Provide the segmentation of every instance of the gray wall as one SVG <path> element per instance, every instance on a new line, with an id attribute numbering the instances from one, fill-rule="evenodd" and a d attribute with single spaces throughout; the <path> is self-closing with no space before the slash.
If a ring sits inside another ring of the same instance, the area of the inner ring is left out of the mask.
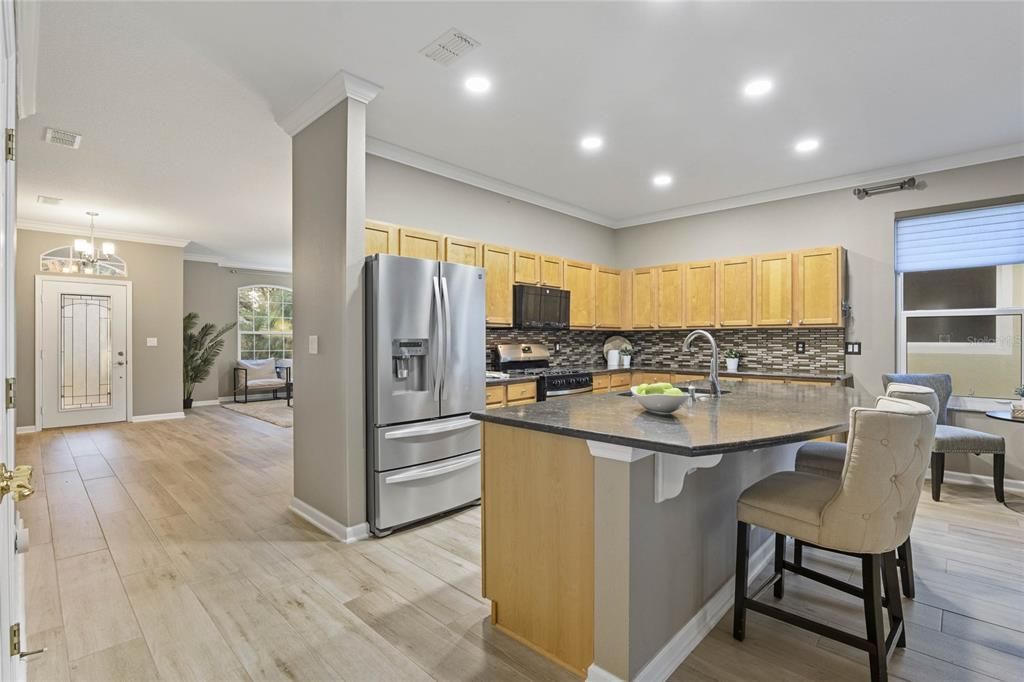
<path id="1" fill-rule="evenodd" d="M 848 251 L 849 300 L 853 307 L 846 338 L 863 343 L 861 356 L 847 356 L 847 370 L 853 373 L 858 386 L 875 393 L 881 392 L 881 374 L 895 370 L 895 330 L 894 220 L 896 212 L 1019 194 L 1024 188 L 1024 157 L 917 176 L 928 185 L 921 191 L 905 191 L 858 200 L 846 189 L 617 230 L 614 238 L 619 267 L 635 267 L 677 261 L 698 260 L 836 244 L 844 245 Z M 995 432 L 1004 430 L 1010 438 L 1006 476 L 1024 480 L 1024 434 L 988 419 L 963 415 L 956 418 L 970 420 L 978 427 Z M 961 458 L 947 460 L 947 469 L 991 475 L 990 458 Z"/>
<path id="2" fill-rule="evenodd" d="M 240 287 L 258 285 L 292 286 L 291 274 L 220 267 L 216 264 L 186 260 L 184 264 L 184 312 L 198 312 L 200 317 L 200 323 L 212 322 L 219 326 L 237 320 L 237 292 Z M 237 328 L 226 334 L 224 350 L 218 358 L 209 378 L 194 389 L 193 397 L 195 401 L 210 400 L 232 395 L 232 371 L 238 357 Z"/>
<path id="3" fill-rule="evenodd" d="M 547 253 L 612 266 L 618 261 L 614 249 L 614 230 L 589 222 L 378 157 L 369 155 L 367 159 L 366 213 L 369 218 L 511 247 Z"/>
<path id="4" fill-rule="evenodd" d="M 133 362 L 133 415 L 163 414 L 182 411 L 182 375 L 181 320 L 183 313 L 183 248 L 116 240 L 117 252 L 127 263 L 128 278 L 133 284 L 133 302 L 132 347 L 129 362 Z M 34 425 L 35 329 L 34 277 L 39 273 L 39 256 L 45 251 L 73 243 L 75 236 L 18 229 L 16 248 L 16 332 L 19 405 L 17 425 Z M 158 347 L 146 347 L 146 337 L 158 337 Z"/>
<path id="5" fill-rule="evenodd" d="M 294 373 L 297 395 L 294 418 L 294 494 L 297 499 L 349 528 L 365 522 L 365 469 L 363 371 L 363 304 L 361 278 L 365 246 L 365 105 L 346 99 L 292 138 L 293 217 Z M 318 335 L 319 353 L 308 353 L 308 336 Z"/>

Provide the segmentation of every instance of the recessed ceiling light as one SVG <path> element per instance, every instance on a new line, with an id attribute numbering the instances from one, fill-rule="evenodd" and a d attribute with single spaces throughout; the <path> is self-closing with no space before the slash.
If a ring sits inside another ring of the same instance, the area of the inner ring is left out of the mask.
<path id="1" fill-rule="evenodd" d="M 584 136 L 580 141 L 580 145 L 583 150 L 590 151 L 594 151 L 602 149 L 604 142 L 602 137 L 594 135 Z"/>
<path id="2" fill-rule="evenodd" d="M 763 96 L 770 92 L 773 87 L 773 83 L 770 79 L 762 78 L 760 79 L 755 79 L 750 81 L 744 86 L 743 91 L 744 95 L 751 98 L 755 98 Z"/>
<path id="3" fill-rule="evenodd" d="M 487 78 L 483 76 L 473 76 L 466 79 L 464 85 L 466 89 L 475 94 L 484 94 L 491 90 L 491 81 Z"/>
<path id="4" fill-rule="evenodd" d="M 820 145 L 820 141 L 816 138 L 806 138 L 798 141 L 794 146 L 795 151 L 802 153 L 808 153 L 817 150 Z"/>
<path id="5" fill-rule="evenodd" d="M 672 184 L 673 180 L 672 176 L 664 173 L 660 173 L 653 176 L 652 183 L 657 187 L 666 187 Z"/>

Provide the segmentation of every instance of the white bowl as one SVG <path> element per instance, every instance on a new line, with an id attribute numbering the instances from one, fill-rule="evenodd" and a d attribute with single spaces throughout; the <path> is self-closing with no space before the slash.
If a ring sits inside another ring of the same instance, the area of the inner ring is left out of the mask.
<path id="1" fill-rule="evenodd" d="M 667 395 L 661 394 L 641 395 L 636 392 L 636 387 L 631 387 L 631 391 L 634 397 L 645 409 L 654 413 L 666 415 L 671 414 L 680 408 L 686 400 L 688 396 L 684 393 L 683 395 Z"/>

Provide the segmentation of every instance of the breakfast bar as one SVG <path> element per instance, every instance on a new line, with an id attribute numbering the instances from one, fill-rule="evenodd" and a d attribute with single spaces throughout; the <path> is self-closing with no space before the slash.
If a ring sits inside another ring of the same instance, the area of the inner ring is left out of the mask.
<path id="1" fill-rule="evenodd" d="M 614 680 L 666 678 L 731 605 L 734 566 L 735 500 L 746 487 L 777 471 L 792 468 L 795 449 L 803 442 L 846 432 L 850 408 L 868 402 L 866 394 L 847 387 L 722 381 L 723 395 L 709 398 L 706 386 L 696 385 L 697 394 L 669 416 L 647 412 L 628 392 L 549 401 L 473 413 L 483 424 L 483 591 L 491 603 L 494 626 L 584 678 Z M 753 535 L 752 576 L 769 555 L 768 534 Z"/>

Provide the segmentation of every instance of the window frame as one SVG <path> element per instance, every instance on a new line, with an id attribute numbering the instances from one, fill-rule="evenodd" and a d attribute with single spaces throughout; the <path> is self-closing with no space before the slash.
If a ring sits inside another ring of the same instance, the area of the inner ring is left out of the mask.
<path id="1" fill-rule="evenodd" d="M 242 357 L 242 340 L 244 335 L 255 336 L 274 336 L 292 338 L 292 356 L 288 358 L 279 358 L 271 357 L 262 359 L 287 360 L 291 361 L 294 357 L 294 299 L 293 288 L 278 284 L 251 284 L 238 287 L 236 291 L 236 319 L 238 323 L 236 327 L 236 361 L 255 361 L 255 359 L 247 359 Z M 271 330 L 257 331 L 243 331 L 241 323 L 240 308 L 242 291 L 254 289 L 276 289 L 289 292 L 292 296 L 293 316 L 289 318 L 293 320 L 293 330 L 288 332 Z"/>

